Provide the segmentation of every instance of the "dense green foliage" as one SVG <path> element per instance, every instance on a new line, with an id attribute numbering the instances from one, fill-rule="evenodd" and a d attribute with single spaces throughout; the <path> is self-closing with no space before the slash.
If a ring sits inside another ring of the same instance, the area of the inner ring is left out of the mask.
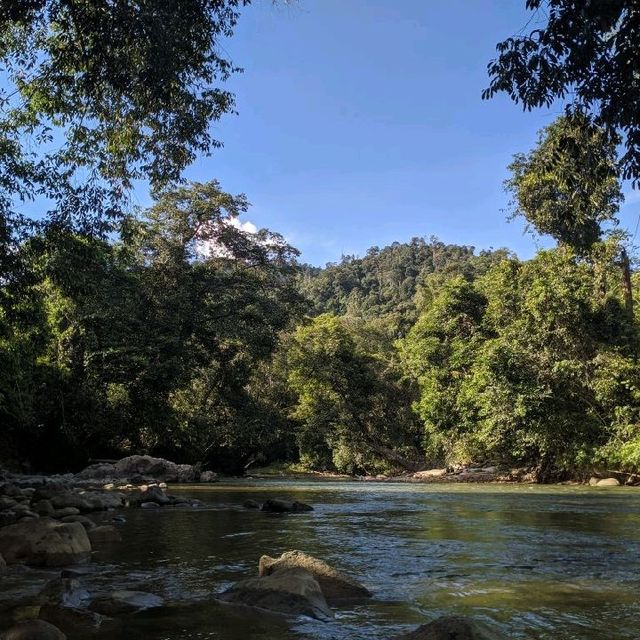
<path id="1" fill-rule="evenodd" d="M 497 45 L 498 57 L 487 65 L 491 82 L 482 95 L 486 99 L 503 92 L 526 109 L 552 105 L 556 100 L 564 102 L 568 114 L 580 114 L 602 129 L 604 135 L 611 141 L 622 135 L 625 152 L 619 163 L 620 173 L 626 179 L 631 179 L 637 187 L 640 180 L 640 126 L 638 68 L 640 60 L 640 10 L 635 0 L 592 0 L 585 2 L 570 0 L 525 0 L 526 8 L 534 14 L 518 35 L 510 37 Z M 529 33 L 525 32 L 532 22 L 535 26 Z"/>
<path id="2" fill-rule="evenodd" d="M 145 450 L 187 459 L 238 465 L 263 443 L 264 416 L 259 395 L 248 391 L 253 369 L 274 351 L 278 335 L 301 310 L 301 299 L 294 287 L 294 251 L 278 236 L 265 231 L 250 235 L 228 223 L 247 207 L 245 199 L 224 194 L 215 182 L 162 192 L 153 207 L 128 223 L 122 242 L 111 244 L 70 234 L 49 234 L 31 239 L 21 248 L 28 276 L 7 289 L 6 311 L 1 315 L 0 354 L 4 361 L 0 378 L 0 413 L 5 437 L 20 448 L 17 454 L 51 464 L 52 451 L 81 457 Z"/>
<path id="3" fill-rule="evenodd" d="M 490 265 L 508 255 L 505 250 L 480 252 L 479 256 L 474 254 L 474 247 L 445 244 L 433 236 L 428 241 L 423 238 L 414 238 L 408 243 L 395 243 L 383 249 L 372 247 L 363 258 L 344 256 L 340 263 L 328 265 L 323 269 L 306 266 L 300 279 L 300 289 L 312 303 L 311 313 L 315 315 L 328 312 L 357 318 L 372 319 L 383 317 L 393 324 L 403 333 L 415 321 L 420 301 L 432 283 L 457 273 L 470 277 L 487 269 Z"/>

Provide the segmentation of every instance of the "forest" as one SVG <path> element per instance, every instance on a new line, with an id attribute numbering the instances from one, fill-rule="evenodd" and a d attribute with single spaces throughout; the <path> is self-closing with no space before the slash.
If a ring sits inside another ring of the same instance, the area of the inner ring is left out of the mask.
<path id="1" fill-rule="evenodd" d="M 181 172 L 198 154 L 219 146 L 207 124 L 234 110 L 234 97 L 219 86 L 235 69 L 213 44 L 233 31 L 242 2 L 168 3 L 155 12 L 145 3 L 114 4 L 105 29 L 103 4 L 44 1 L 4 3 L 0 32 L 0 54 L 16 91 L 3 91 L 0 142 L 0 463 L 10 468 L 49 471 L 78 470 L 90 460 L 146 453 L 237 475 L 252 467 L 284 462 L 299 469 L 369 475 L 465 464 L 531 467 L 539 482 L 582 477 L 599 468 L 634 473 L 640 469 L 640 317 L 632 238 L 616 227 L 624 180 L 636 180 L 636 116 L 617 76 L 603 89 L 611 98 L 594 118 L 589 110 L 600 99 L 592 92 L 540 132 L 536 147 L 515 155 L 505 187 L 511 198 L 510 215 L 524 219 L 532 232 L 554 238 L 555 246 L 523 261 L 507 248 L 482 251 L 418 237 L 319 268 L 304 263 L 278 230 L 246 231 L 238 221 L 250 206 L 246 195 L 227 193 L 218 181 L 184 183 Z M 573 47 L 562 19 L 574 4 L 558 2 L 541 52 L 512 38 L 489 69 L 493 82 L 485 97 L 504 91 L 539 107 L 563 92 L 544 58 L 558 41 Z M 126 193 L 139 180 L 148 180 L 154 202 L 147 208 L 132 207 Z M 524 85 L 517 64 L 528 65 L 527 55 L 537 60 L 538 86 Z M 623 4 L 595 25 L 624 19 Z M 570 57 L 564 82 L 583 72 Z M 21 214 L 20 201 L 41 209 L 36 217 Z M 577 60 L 598 60 L 607 53 L 596 48 Z M 107 32 L 124 34 L 103 47 Z"/>

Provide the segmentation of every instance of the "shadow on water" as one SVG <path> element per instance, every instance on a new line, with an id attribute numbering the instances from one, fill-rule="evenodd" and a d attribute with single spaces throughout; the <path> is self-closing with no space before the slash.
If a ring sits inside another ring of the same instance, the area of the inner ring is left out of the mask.
<path id="1" fill-rule="evenodd" d="M 127 588 L 155 592 L 165 597 L 169 607 L 128 618 L 120 638 L 156 638 L 166 640 L 197 638 L 252 638 L 385 639 L 444 613 L 465 613 L 481 619 L 511 638 L 534 638 L 540 640 L 637 640 L 640 636 L 640 492 L 632 490 L 591 490 L 581 487 L 409 485 L 340 483 L 323 484 L 260 481 L 174 489 L 202 500 L 206 506 L 198 510 L 128 510 L 122 529 L 123 542 L 101 551 L 96 558 L 103 569 L 89 580 L 92 588 Z M 303 619 L 293 621 L 216 603 L 214 595 L 236 580 L 255 575 L 261 554 L 278 555 L 287 549 L 303 549 L 359 577 L 376 595 L 372 601 L 336 611 L 336 621 L 324 623 Z M 314 512 L 281 516 L 243 509 L 246 498 L 262 499 L 267 496 L 290 496 L 315 506 Z"/>

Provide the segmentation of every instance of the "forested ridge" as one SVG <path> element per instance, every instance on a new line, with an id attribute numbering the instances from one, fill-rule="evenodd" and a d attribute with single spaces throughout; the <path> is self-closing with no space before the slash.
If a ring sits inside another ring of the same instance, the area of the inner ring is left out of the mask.
<path id="1" fill-rule="evenodd" d="M 549 0 L 546 29 L 500 43 L 484 98 L 503 92 L 529 109 L 571 96 L 564 113 L 541 132 L 533 150 L 515 154 L 506 184 L 512 216 L 557 245 L 524 262 L 506 248 L 484 251 L 419 237 L 319 268 L 301 263 L 298 253 L 276 230 L 246 231 L 239 220 L 250 209 L 246 195 L 229 193 L 215 180 L 185 183 L 182 172 L 195 158 L 218 148 L 209 124 L 234 111 L 234 98 L 222 85 L 238 68 L 221 54 L 220 40 L 231 36 L 246 0 L 176 4 L 38 1 L 5 3 L 0 14 L 0 51 L 6 76 L 0 97 L 0 460 L 9 467 L 49 471 L 79 468 L 90 460 L 144 452 L 235 474 L 257 465 L 287 463 L 302 469 L 364 474 L 393 473 L 461 463 L 530 467 L 540 481 L 582 476 L 597 468 L 636 473 L 640 466 L 640 397 L 638 276 L 634 271 L 634 240 L 616 227 L 624 179 L 638 182 L 637 83 L 626 77 L 638 50 L 637 11 L 625 3 L 595 3 L 583 9 L 562 0 Z M 131 189 L 142 180 L 150 188 L 153 204 L 144 210 L 131 206 Z M 589 39 L 575 25 L 590 24 Z M 39 212 L 26 216 L 24 202 Z"/>

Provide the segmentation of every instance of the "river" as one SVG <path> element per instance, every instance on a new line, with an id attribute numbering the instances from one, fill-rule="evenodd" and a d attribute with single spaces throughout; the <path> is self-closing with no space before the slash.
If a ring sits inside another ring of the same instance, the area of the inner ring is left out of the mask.
<path id="1" fill-rule="evenodd" d="M 417 485 L 378 483 L 260 481 L 172 488 L 172 492 L 199 498 L 206 504 L 202 509 L 128 510 L 121 529 L 123 541 L 96 554 L 100 571 L 88 578 L 92 585 L 145 590 L 164 596 L 169 606 L 128 618 L 121 638 L 166 640 L 215 638 L 219 640 L 304 638 L 330 640 L 387 639 L 443 614 L 471 614 L 512 639 L 563 640 L 638 640 L 640 636 L 640 489 L 507 485 Z M 375 595 L 369 602 L 336 610 L 335 620 L 328 623 L 304 619 L 290 621 L 217 603 L 212 596 L 235 581 L 255 575 L 261 554 L 275 555 L 297 548 L 323 559 L 362 581 Z M 274 515 L 242 508 L 246 498 L 261 500 L 267 497 L 291 497 L 314 505 L 313 513 Z"/>

